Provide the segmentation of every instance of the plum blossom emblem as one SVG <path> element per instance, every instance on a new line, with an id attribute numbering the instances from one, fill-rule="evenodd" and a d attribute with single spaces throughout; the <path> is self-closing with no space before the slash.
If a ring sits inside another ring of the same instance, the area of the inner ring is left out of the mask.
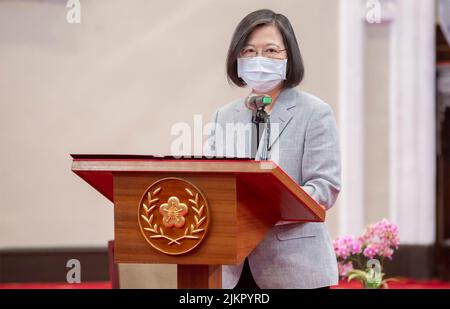
<path id="1" fill-rule="evenodd" d="M 139 227 L 144 238 L 153 248 L 165 254 L 174 255 L 182 254 L 191 251 L 203 241 L 207 233 L 210 219 L 207 200 L 201 191 L 193 184 L 185 180 L 177 178 L 168 177 L 158 180 L 150 185 L 143 194 L 139 204 L 137 213 L 138 217 Z"/>
<path id="2" fill-rule="evenodd" d="M 176 228 L 180 228 L 184 226 L 185 222 L 185 217 L 188 212 L 188 208 L 186 204 L 180 202 L 179 198 L 173 196 L 168 199 L 167 203 L 161 204 L 159 211 L 162 216 L 163 216 L 162 221 L 164 226 L 168 228 L 175 226 Z"/>

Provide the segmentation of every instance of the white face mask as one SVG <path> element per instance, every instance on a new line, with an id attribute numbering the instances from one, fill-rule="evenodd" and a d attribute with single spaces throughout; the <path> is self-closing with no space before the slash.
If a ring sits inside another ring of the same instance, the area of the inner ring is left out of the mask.
<path id="1" fill-rule="evenodd" d="M 253 57 L 249 58 L 238 58 L 237 61 L 238 76 L 244 80 L 247 85 L 259 93 L 264 93 L 273 89 L 286 79 L 286 73 L 287 59 L 274 59 L 263 57 Z"/>

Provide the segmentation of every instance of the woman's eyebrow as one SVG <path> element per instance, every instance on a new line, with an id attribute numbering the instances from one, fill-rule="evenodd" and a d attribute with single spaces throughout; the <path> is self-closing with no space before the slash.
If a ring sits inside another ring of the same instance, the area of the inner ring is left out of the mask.
<path id="1" fill-rule="evenodd" d="M 272 45 L 278 47 L 281 45 L 274 43 L 269 43 L 265 45 L 266 47 Z"/>
<path id="2" fill-rule="evenodd" d="M 266 47 L 273 45 L 272 46 L 280 47 L 281 46 L 276 43 L 271 42 L 273 43 L 268 43 L 263 46 Z M 252 44 L 248 44 L 244 45 L 244 47 L 256 47 L 256 45 Z"/>

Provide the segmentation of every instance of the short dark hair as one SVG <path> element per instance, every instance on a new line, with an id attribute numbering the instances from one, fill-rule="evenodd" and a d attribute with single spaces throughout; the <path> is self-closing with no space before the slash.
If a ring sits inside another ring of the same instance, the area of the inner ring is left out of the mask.
<path id="1" fill-rule="evenodd" d="M 238 77 L 237 70 L 237 60 L 241 51 L 244 47 L 254 29 L 266 25 L 273 25 L 277 27 L 283 38 L 284 44 L 287 50 L 287 64 L 286 79 L 283 85 L 284 88 L 291 88 L 297 86 L 302 81 L 304 74 L 304 67 L 302 58 L 295 34 L 290 22 L 284 15 L 276 13 L 268 9 L 262 9 L 251 13 L 244 17 L 235 30 L 229 48 L 226 63 L 227 80 L 242 88 L 246 85 L 245 81 Z"/>

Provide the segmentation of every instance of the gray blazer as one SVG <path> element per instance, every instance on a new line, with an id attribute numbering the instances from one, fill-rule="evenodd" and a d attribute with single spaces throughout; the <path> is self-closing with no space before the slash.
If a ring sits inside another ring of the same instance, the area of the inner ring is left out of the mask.
<path id="1" fill-rule="evenodd" d="M 320 204 L 328 209 L 333 206 L 340 190 L 340 176 L 341 172 L 339 142 L 335 120 L 330 106 L 312 95 L 294 88 L 288 88 L 281 92 L 270 115 L 271 127 L 275 126 L 270 135 L 271 150 L 277 152 L 275 160 L 282 169 Z M 271 229 L 265 238 L 247 258 L 254 278 L 260 288 L 315 288 L 338 284 L 337 262 L 325 223 L 294 223 L 280 222 Z M 209 139 L 210 155 L 225 156 L 250 157 L 250 148 L 244 144 L 245 151 L 239 151 L 236 140 L 225 137 L 228 129 L 226 124 L 250 124 L 252 113 L 244 106 L 244 99 L 239 99 L 220 108 L 213 115 L 214 126 Z M 223 288 L 232 288 L 238 283 L 243 264 L 236 266 L 223 266 Z M 258 152 L 259 155 L 262 148 L 266 149 L 266 143 L 262 143 Z M 224 129 L 219 130 L 218 126 Z"/>

